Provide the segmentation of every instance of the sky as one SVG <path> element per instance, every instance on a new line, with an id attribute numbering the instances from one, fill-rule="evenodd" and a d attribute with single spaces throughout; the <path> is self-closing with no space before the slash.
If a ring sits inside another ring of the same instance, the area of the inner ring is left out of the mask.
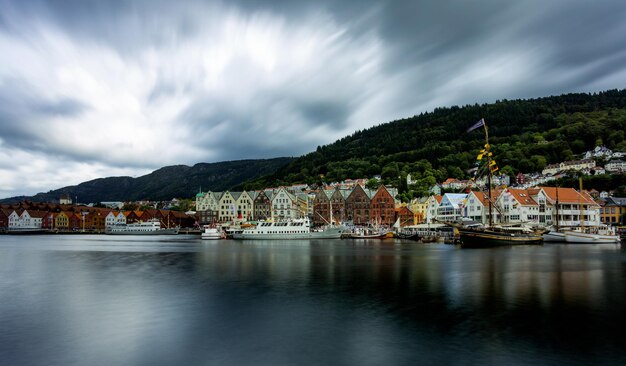
<path id="1" fill-rule="evenodd" d="M 574 92 L 593 92 L 626 87 L 626 6 L 620 0 L 480 1 L 289 0 L 227 1 L 104 0 L 28 1 L 0 0 L 0 198 L 45 192 L 97 178 L 113 176 L 140 176 L 164 166 L 233 160 L 299 156 L 361 129 L 446 106 L 494 102 L 500 99 L 532 98 Z"/>

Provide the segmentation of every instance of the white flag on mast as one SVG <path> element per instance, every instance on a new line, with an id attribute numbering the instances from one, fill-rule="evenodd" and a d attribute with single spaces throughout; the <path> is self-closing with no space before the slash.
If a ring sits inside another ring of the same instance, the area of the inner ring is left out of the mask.
<path id="1" fill-rule="evenodd" d="M 485 123 L 483 118 L 482 117 L 479 121 L 465 131 L 468 133 L 480 127 L 484 126 L 484 122 Z"/>

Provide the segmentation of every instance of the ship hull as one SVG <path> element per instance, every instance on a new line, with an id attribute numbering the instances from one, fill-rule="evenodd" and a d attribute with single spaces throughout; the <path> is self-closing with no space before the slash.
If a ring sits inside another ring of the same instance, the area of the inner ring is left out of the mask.
<path id="1" fill-rule="evenodd" d="M 537 245 L 542 243 L 542 237 L 539 235 L 524 235 L 486 231 L 472 230 L 461 230 L 460 228 L 459 232 L 462 247 L 490 247 L 499 246 L 522 245 Z"/>
<path id="2" fill-rule="evenodd" d="M 558 242 L 562 243 L 566 242 L 565 237 L 565 233 L 561 232 L 554 232 L 553 231 L 543 234 L 543 241 L 545 242 L 558 243 Z"/>
<path id="3" fill-rule="evenodd" d="M 570 233 L 565 233 L 565 241 L 568 243 L 581 243 L 604 244 L 615 244 L 620 242 L 619 237 L 614 235 L 604 235 L 587 233 L 574 232 Z"/>
<path id="4" fill-rule="evenodd" d="M 179 230 L 178 228 L 173 228 L 171 229 L 162 229 L 153 231 L 129 230 L 109 230 L 105 231 L 105 234 L 110 235 L 177 235 Z"/>
<path id="5" fill-rule="evenodd" d="M 338 229 L 331 229 L 325 231 L 319 232 L 297 233 L 233 233 L 233 239 L 244 240 L 295 240 L 318 239 L 340 239 L 344 230 Z"/>

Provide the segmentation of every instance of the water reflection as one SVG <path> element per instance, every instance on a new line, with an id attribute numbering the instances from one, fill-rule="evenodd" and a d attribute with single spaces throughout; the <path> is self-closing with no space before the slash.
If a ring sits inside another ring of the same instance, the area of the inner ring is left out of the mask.
<path id="1" fill-rule="evenodd" d="M 191 237 L 144 239 L 75 236 L 17 238 L 0 236 L 0 358 L 14 364 L 274 364 L 409 364 L 416 363 L 473 364 L 624 364 L 625 284 L 625 251 L 618 245 L 554 245 L 474 250 L 439 244 L 418 245 L 391 241 L 204 241 Z"/>

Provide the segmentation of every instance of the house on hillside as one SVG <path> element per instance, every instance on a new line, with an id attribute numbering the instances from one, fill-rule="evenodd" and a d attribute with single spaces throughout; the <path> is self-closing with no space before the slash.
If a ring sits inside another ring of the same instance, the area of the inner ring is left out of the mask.
<path id="1" fill-rule="evenodd" d="M 610 160 L 605 166 L 605 170 L 612 173 L 622 173 L 626 171 L 626 162 L 622 160 Z"/>

